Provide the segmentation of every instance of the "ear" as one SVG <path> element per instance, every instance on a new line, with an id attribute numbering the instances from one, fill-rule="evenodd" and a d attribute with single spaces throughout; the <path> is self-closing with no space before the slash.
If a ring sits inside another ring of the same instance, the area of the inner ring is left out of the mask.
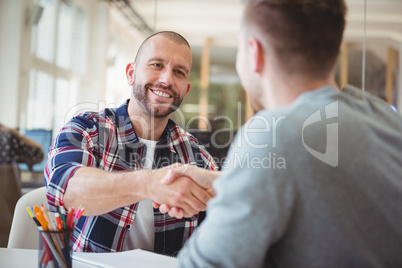
<path id="1" fill-rule="evenodd" d="M 191 87 L 191 83 L 189 82 L 187 86 L 187 90 L 185 94 L 185 97 L 189 92 Z"/>
<path id="2" fill-rule="evenodd" d="M 248 43 L 250 51 L 251 58 L 252 70 L 255 72 L 261 72 L 261 71 L 264 67 L 264 51 L 262 46 L 260 42 L 255 38 L 250 38 L 248 41 Z"/>
<path id="3" fill-rule="evenodd" d="M 128 84 L 131 86 L 134 84 L 134 63 L 131 62 L 127 65 L 126 70 L 126 75 Z"/>

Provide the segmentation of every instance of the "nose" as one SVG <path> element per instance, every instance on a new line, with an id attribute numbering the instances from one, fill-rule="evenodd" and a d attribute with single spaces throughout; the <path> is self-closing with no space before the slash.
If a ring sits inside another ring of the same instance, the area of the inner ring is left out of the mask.
<path id="1" fill-rule="evenodd" d="M 165 86 L 171 86 L 173 83 L 173 72 L 169 68 L 165 68 L 160 74 L 159 80 L 160 84 L 164 85 Z"/>

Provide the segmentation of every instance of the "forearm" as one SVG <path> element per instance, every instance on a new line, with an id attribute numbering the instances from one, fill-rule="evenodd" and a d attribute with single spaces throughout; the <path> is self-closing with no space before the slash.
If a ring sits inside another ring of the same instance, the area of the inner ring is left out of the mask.
<path id="1" fill-rule="evenodd" d="M 63 203 L 66 208 L 74 207 L 75 208 L 81 207 L 85 208 L 85 216 L 91 216 L 105 214 L 117 208 L 127 206 L 148 198 L 157 202 L 183 208 L 185 215 L 190 216 L 196 214 L 198 211 L 205 210 L 207 202 L 211 197 L 209 193 L 200 187 L 190 179 L 185 177 L 179 179 L 173 183 L 167 185 L 160 183 L 161 178 L 165 175 L 170 168 L 164 168 L 156 170 L 151 170 L 143 169 L 125 172 L 108 172 L 90 167 L 80 167 L 69 180 L 63 198 Z"/>
<path id="2" fill-rule="evenodd" d="M 81 207 L 85 208 L 85 215 L 89 216 L 105 214 L 117 208 L 126 206 L 138 202 L 146 197 L 146 180 L 151 173 L 150 170 L 141 170 L 126 172 L 109 172 L 95 168 L 87 167 L 80 167 L 69 180 L 63 199 L 64 204 L 66 208 L 74 207 L 75 208 Z"/>

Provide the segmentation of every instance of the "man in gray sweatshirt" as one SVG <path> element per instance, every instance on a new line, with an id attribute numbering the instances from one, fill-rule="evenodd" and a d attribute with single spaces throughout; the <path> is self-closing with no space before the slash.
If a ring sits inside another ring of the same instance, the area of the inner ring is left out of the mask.
<path id="1" fill-rule="evenodd" d="M 344 0 L 248 0 L 246 4 L 238 40 L 237 71 L 257 113 L 237 134 L 221 174 L 190 167 L 181 172 L 172 172 L 166 183 L 181 175 L 189 176 L 205 187 L 213 181 L 216 197 L 210 200 L 207 207 L 207 217 L 179 254 L 179 267 L 398 267 L 402 266 L 402 118 L 387 103 L 359 89 L 347 86 L 341 91 L 334 79 L 334 68 L 341 44 L 345 23 L 346 6 Z M 161 210 L 180 217 L 180 209 L 161 205 Z"/>

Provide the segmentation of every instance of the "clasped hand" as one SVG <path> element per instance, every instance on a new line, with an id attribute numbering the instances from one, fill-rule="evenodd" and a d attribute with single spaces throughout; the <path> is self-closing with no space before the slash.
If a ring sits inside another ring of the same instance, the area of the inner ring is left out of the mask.
<path id="1" fill-rule="evenodd" d="M 159 208 L 161 213 L 168 213 L 171 217 L 175 217 L 180 219 L 184 217 L 190 217 L 200 212 L 206 210 L 208 200 L 216 195 L 212 187 L 212 181 L 215 177 L 208 173 L 212 172 L 195 166 L 187 165 L 175 164 L 163 169 L 164 171 L 168 170 L 165 174 L 157 187 L 158 191 L 153 199 L 153 204 L 154 208 Z"/>

